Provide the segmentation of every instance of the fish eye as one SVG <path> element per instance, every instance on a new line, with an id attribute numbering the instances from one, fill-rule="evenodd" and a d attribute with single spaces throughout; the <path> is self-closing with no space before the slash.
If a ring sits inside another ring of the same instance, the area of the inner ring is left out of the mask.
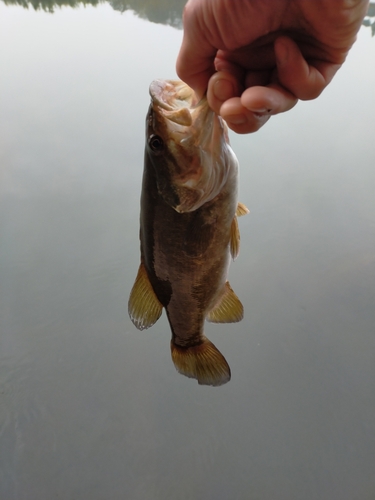
<path id="1" fill-rule="evenodd" d="M 161 137 L 157 135 L 151 135 L 151 137 L 149 139 L 149 146 L 153 152 L 160 152 L 162 151 L 164 147 L 164 143 Z"/>

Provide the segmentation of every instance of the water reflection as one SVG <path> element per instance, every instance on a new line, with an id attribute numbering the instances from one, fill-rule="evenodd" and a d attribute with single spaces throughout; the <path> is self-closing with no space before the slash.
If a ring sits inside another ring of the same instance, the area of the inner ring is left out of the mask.
<path id="1" fill-rule="evenodd" d="M 232 368 L 232 382 L 214 390 L 177 375 L 169 355 L 170 329 L 164 313 L 150 331 L 138 332 L 128 317 L 126 304 L 139 263 L 139 207 L 144 145 L 144 119 L 149 103 L 148 86 L 155 77 L 172 78 L 182 32 L 165 25 L 145 22 L 127 11 L 122 16 L 106 3 L 95 7 L 56 10 L 55 14 L 0 5 L 0 107 L 0 498 L 6 500 L 49 500 L 53 498 L 81 500 L 213 500 L 373 500 L 375 496 L 375 400 L 374 335 L 375 313 L 375 178 L 373 142 L 375 98 L 375 45 L 368 28 L 361 31 L 347 62 L 318 100 L 299 104 L 290 113 L 272 119 L 258 134 L 230 137 L 240 164 L 240 199 L 252 212 L 241 220 L 241 252 L 230 272 L 230 283 L 244 304 L 244 321 L 229 326 L 205 324 L 207 335 L 224 354 Z"/>
<path id="2" fill-rule="evenodd" d="M 370 3 L 367 15 L 363 22 L 363 25 L 367 27 L 370 27 L 371 29 L 372 36 L 374 36 L 375 34 L 375 3 Z"/>
<path id="3" fill-rule="evenodd" d="M 129 10 L 133 11 L 141 18 L 157 23 L 166 24 L 180 28 L 182 27 L 182 10 L 187 0 L 107 0 L 114 10 L 122 12 Z M 102 3 L 106 3 L 106 0 L 1 0 L 7 5 L 19 5 L 25 8 L 32 7 L 36 10 L 42 9 L 48 12 L 53 13 L 57 7 L 69 6 L 75 8 L 81 5 L 91 5 L 96 6 Z"/>
<path id="4" fill-rule="evenodd" d="M 41 9 L 51 13 L 58 7 L 69 6 L 75 8 L 81 5 L 91 5 L 96 6 L 107 1 L 111 5 L 113 9 L 122 12 L 129 10 L 133 11 L 141 18 L 146 19 L 152 22 L 171 25 L 177 28 L 182 28 L 182 13 L 186 0 L 1 0 L 7 5 L 19 5 L 25 8 L 32 7 L 36 10 Z M 375 33 L 375 3 L 370 3 L 367 18 L 363 21 L 363 25 L 371 28 L 373 37 Z"/>
<path id="5" fill-rule="evenodd" d="M 110 5 L 116 10 L 123 12 L 127 10 L 132 10 L 140 17 L 156 23 L 168 24 L 180 28 L 182 27 L 182 10 L 187 0 L 109 0 Z"/>

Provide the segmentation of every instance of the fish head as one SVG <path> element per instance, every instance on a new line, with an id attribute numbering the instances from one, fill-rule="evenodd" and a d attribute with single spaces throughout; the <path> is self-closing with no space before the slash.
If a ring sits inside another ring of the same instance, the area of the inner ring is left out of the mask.
<path id="1" fill-rule="evenodd" d="M 155 170 L 159 193 L 165 201 L 178 212 L 191 212 L 219 195 L 231 172 L 237 173 L 237 160 L 229 145 L 227 126 L 223 120 L 211 110 L 205 97 L 197 103 L 193 90 L 182 81 L 174 80 L 154 80 L 150 87 L 151 102 L 146 122 L 146 150 Z"/>

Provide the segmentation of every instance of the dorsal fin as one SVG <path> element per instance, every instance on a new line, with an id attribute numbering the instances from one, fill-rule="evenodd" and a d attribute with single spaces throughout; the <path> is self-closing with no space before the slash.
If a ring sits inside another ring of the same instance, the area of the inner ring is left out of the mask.
<path id="1" fill-rule="evenodd" d="M 242 216 L 247 214 L 251 212 L 249 210 L 243 203 L 239 202 L 238 203 L 236 212 L 236 216 Z"/>
<path id="2" fill-rule="evenodd" d="M 218 302 L 209 312 L 206 318 L 208 321 L 216 323 L 231 323 L 241 321 L 243 317 L 243 306 L 236 294 L 235 294 L 228 281 L 227 281 L 224 286 L 223 292 Z"/>
<path id="3" fill-rule="evenodd" d="M 237 218 L 237 216 L 234 216 L 234 217 L 231 224 L 230 233 L 230 252 L 233 259 L 234 260 L 236 259 L 239 253 L 240 247 L 240 235 L 238 223 Z"/>
<path id="4" fill-rule="evenodd" d="M 129 316 L 136 327 L 140 330 L 146 329 L 152 326 L 159 318 L 162 312 L 162 305 L 156 296 L 148 277 L 143 263 L 141 262 L 136 279 L 130 294 L 128 305 Z"/>

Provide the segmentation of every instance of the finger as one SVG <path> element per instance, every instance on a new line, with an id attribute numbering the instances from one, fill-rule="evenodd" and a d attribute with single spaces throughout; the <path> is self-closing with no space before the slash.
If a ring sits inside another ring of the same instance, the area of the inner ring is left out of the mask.
<path id="1" fill-rule="evenodd" d="M 200 54 L 199 57 L 195 55 L 194 49 L 189 42 L 183 42 L 176 63 L 176 71 L 179 78 L 189 85 L 196 93 L 199 99 L 206 93 L 208 82 L 211 76 L 215 72 L 214 63 L 214 52 L 211 57 L 202 58 Z M 199 54 L 198 50 L 195 54 Z"/>
<path id="2" fill-rule="evenodd" d="M 280 84 L 301 100 L 316 99 L 324 89 L 330 82 L 341 65 L 315 59 L 307 62 L 304 58 L 296 43 L 288 37 L 283 36 L 278 38 L 274 43 L 277 68 L 277 77 Z"/>
<path id="3" fill-rule="evenodd" d="M 212 46 L 204 35 L 206 31 L 201 25 L 199 13 L 196 7 L 197 3 L 192 3 L 188 2 L 184 9 L 183 20 L 185 29 L 181 46 L 177 59 L 176 66 L 176 71 L 179 77 L 186 83 L 193 88 L 199 98 L 205 94 L 209 79 L 215 71 L 214 60 L 217 52 L 216 48 Z"/>
<path id="4" fill-rule="evenodd" d="M 238 84 L 242 89 L 256 85 L 266 85 L 270 82 L 273 71 L 269 69 L 261 70 L 247 69 L 241 64 L 227 60 L 220 56 L 220 52 L 219 50 L 215 60 L 215 64 L 216 72 L 224 77 L 228 74 L 232 75 L 236 79 Z"/>
<path id="5" fill-rule="evenodd" d="M 269 71 L 252 71 L 245 73 L 244 69 L 230 63 L 226 63 L 224 67 L 227 69 L 221 71 L 217 71 L 210 79 L 208 84 L 207 97 L 210 107 L 218 114 L 223 103 L 227 100 L 233 97 L 239 97 L 245 88 L 253 86 L 266 85 L 270 80 Z"/>
<path id="6" fill-rule="evenodd" d="M 269 84 L 271 80 L 273 73 L 271 70 L 266 70 L 262 71 L 248 71 L 245 78 L 245 83 L 244 87 L 247 88 L 255 86 L 265 86 Z"/>
<path id="7" fill-rule="evenodd" d="M 241 103 L 244 108 L 254 113 L 266 113 L 272 115 L 278 114 L 289 110 L 295 106 L 298 101 L 296 97 L 278 84 L 276 83 L 272 83 L 267 86 L 256 86 L 246 89 L 241 96 Z"/>
<path id="8" fill-rule="evenodd" d="M 209 80 L 207 92 L 207 99 L 210 107 L 218 114 L 220 113 L 220 109 L 223 103 L 229 99 L 241 96 L 242 88 L 237 77 L 235 75 L 222 71 L 221 71 L 214 74 Z"/>
<path id="9" fill-rule="evenodd" d="M 177 59 L 176 68 L 177 75 L 194 90 L 197 95 L 198 99 L 202 98 L 206 92 L 208 82 L 211 76 L 215 72 L 214 63 L 214 54 L 212 54 L 212 58 L 208 57 L 204 58 L 196 56 L 193 51 L 194 50 L 190 44 L 183 42 Z M 198 55 L 199 51 L 196 52 Z"/>
<path id="10" fill-rule="evenodd" d="M 255 132 L 261 128 L 268 120 L 270 116 L 267 112 L 263 113 L 254 113 L 243 106 L 239 97 L 234 97 L 224 102 L 220 109 L 220 114 L 227 124 L 230 129 L 239 134 L 245 134 Z"/>
<path id="11" fill-rule="evenodd" d="M 258 130 L 267 122 L 271 115 L 275 115 L 289 110 L 295 106 L 298 101 L 296 97 L 278 84 L 274 83 L 267 86 L 256 86 L 246 89 L 242 94 L 240 98 L 233 98 L 224 102 L 220 109 L 220 114 L 226 121 L 229 127 L 234 131 L 241 134 L 254 132 Z"/>

